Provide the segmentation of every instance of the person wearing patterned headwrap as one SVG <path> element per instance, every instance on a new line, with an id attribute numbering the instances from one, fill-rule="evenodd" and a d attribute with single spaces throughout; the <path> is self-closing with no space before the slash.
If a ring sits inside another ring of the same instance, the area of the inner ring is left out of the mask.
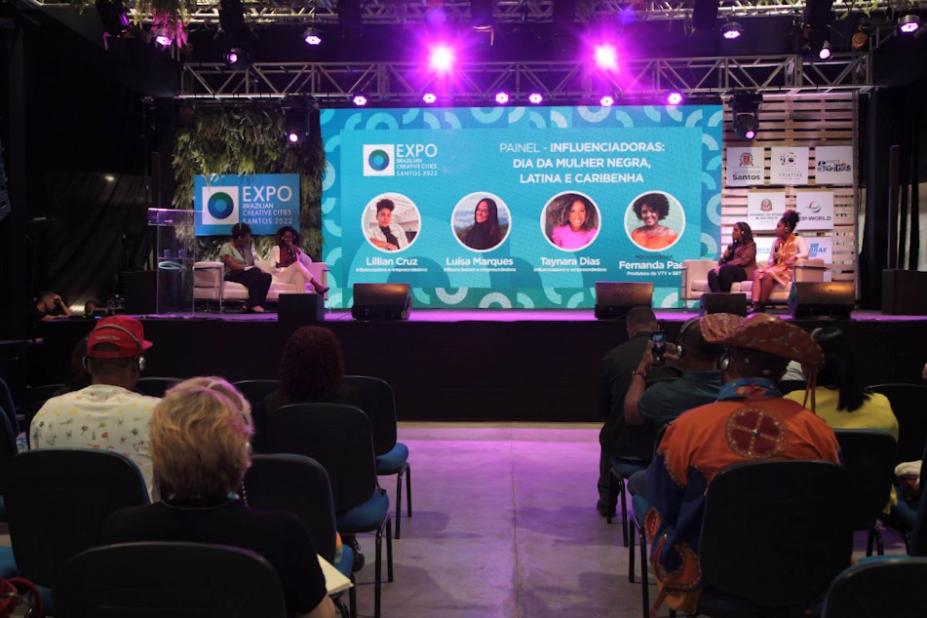
<path id="1" fill-rule="evenodd" d="M 643 525 L 652 548 L 651 563 L 661 589 L 652 613 L 665 601 L 671 608 L 693 614 L 697 607 L 700 589 L 699 538 L 707 489 L 714 477 L 722 470 L 734 464 L 769 459 L 838 461 L 838 444 L 832 429 L 820 418 L 797 402 L 783 398 L 775 386 L 789 360 L 800 361 L 807 376 L 814 376 L 824 360 L 821 349 L 806 331 L 772 316 L 756 314 L 741 321 L 733 331 L 702 329 L 707 337 L 718 337 L 727 349 L 722 365 L 725 383 L 716 402 L 689 410 L 668 426 L 647 473 L 646 495 L 649 505 Z"/>

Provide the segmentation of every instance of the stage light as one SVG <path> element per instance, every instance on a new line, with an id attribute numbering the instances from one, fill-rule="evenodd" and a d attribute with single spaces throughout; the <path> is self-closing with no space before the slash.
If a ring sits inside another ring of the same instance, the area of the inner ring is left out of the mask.
<path id="1" fill-rule="evenodd" d="M 471 18 L 471 26 L 475 29 L 481 31 L 491 31 L 494 25 L 493 6 L 493 0 L 471 0 L 470 4 Z"/>
<path id="2" fill-rule="evenodd" d="M 675 106 L 680 104 L 683 100 L 683 95 L 680 93 L 675 91 L 669 93 L 667 97 L 667 101 L 668 105 Z"/>
<path id="3" fill-rule="evenodd" d="M 352 97 L 352 101 L 355 106 L 366 106 L 368 101 L 366 97 L 362 94 L 358 94 Z"/>
<path id="4" fill-rule="evenodd" d="M 128 13 L 121 0 L 96 0 L 95 6 L 103 26 L 104 30 L 108 35 L 118 37 L 123 35 L 129 30 L 131 23 Z"/>
<path id="5" fill-rule="evenodd" d="M 832 50 L 829 41 L 824 41 L 821 48 L 818 53 L 819 59 L 826 60 L 830 58 L 832 54 Z"/>
<path id="6" fill-rule="evenodd" d="M 532 92 L 528 98 L 531 104 L 537 105 L 543 102 L 543 94 L 536 92 Z"/>
<path id="7" fill-rule="evenodd" d="M 299 137 L 298 133 L 290 132 L 287 137 L 289 142 L 294 144 L 298 142 L 299 141 Z"/>
<path id="8" fill-rule="evenodd" d="M 114 175 L 110 174 L 105 174 L 104 176 L 104 180 L 109 183 L 112 183 L 116 181 L 116 177 Z"/>
<path id="9" fill-rule="evenodd" d="M 428 92 L 422 96 L 423 103 L 430 104 L 436 103 L 437 97 L 434 93 Z"/>
<path id="10" fill-rule="evenodd" d="M 308 115 L 308 109 L 303 105 L 296 106 L 298 107 L 285 109 L 285 122 L 284 133 L 288 142 L 293 145 L 300 143 L 309 134 Z"/>
<path id="11" fill-rule="evenodd" d="M 508 103 L 510 99 L 510 95 L 502 90 L 495 95 L 495 99 L 496 103 L 500 105 L 504 105 Z"/>
<path id="12" fill-rule="evenodd" d="M 910 34 L 916 32 L 920 26 L 920 19 L 918 15 L 912 14 L 906 14 L 899 19 L 899 30 L 905 34 Z"/>
<path id="13" fill-rule="evenodd" d="M 155 36 L 155 42 L 158 46 L 163 47 L 169 47 L 172 45 L 173 41 L 171 37 L 165 34 L 159 34 Z"/>
<path id="14" fill-rule="evenodd" d="M 317 46 L 321 45 L 322 41 L 322 32 L 316 28 L 310 26 L 304 31 L 303 35 L 303 39 L 306 44 L 312 46 Z"/>
<path id="15" fill-rule="evenodd" d="M 729 21 L 724 24 L 721 30 L 723 38 L 730 40 L 738 39 L 743 33 L 743 29 L 740 23 L 735 21 Z"/>
<path id="16" fill-rule="evenodd" d="M 225 61 L 228 66 L 233 67 L 246 67 L 250 65 L 251 57 L 249 53 L 246 49 L 239 47 L 231 47 L 225 56 Z"/>
<path id="17" fill-rule="evenodd" d="M 599 69 L 611 71 L 616 71 L 618 68 L 618 63 L 617 52 L 614 46 L 610 44 L 600 44 L 595 46 L 594 51 L 594 57 L 596 65 Z"/>
<path id="18" fill-rule="evenodd" d="M 740 137 L 747 140 L 752 140 L 756 137 L 759 125 L 758 114 L 758 108 L 762 100 L 762 95 L 751 93 L 739 93 L 734 95 L 731 101 L 731 105 L 733 117 L 733 127 L 736 134 Z"/>
<path id="19" fill-rule="evenodd" d="M 455 57 L 453 48 L 445 44 L 439 44 L 431 49 L 429 57 L 429 66 L 435 71 L 442 74 L 450 72 L 453 68 Z"/>
<path id="20" fill-rule="evenodd" d="M 603 107 L 611 107 L 614 103 L 614 98 L 610 95 L 605 95 L 600 98 L 600 105 Z"/>

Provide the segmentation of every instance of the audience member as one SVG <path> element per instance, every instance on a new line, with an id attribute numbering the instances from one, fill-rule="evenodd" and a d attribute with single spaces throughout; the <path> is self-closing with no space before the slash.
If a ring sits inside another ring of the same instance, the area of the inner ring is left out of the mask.
<path id="1" fill-rule="evenodd" d="M 838 445 L 833 432 L 822 419 L 792 400 L 781 397 L 776 387 L 788 360 L 798 360 L 810 374 L 823 364 L 823 355 L 817 343 L 802 329 L 771 316 L 756 314 L 742 321 L 732 334 L 724 336 L 723 330 L 708 337 L 711 342 L 723 342 L 727 348 L 723 362 L 725 384 L 716 402 L 690 410 L 669 425 L 648 470 L 646 496 L 651 507 L 646 513 L 644 526 L 651 544 L 651 562 L 662 592 L 657 607 L 665 600 L 671 608 L 693 614 L 697 606 L 700 578 L 699 537 L 707 488 L 715 475 L 723 469 L 736 463 L 769 459 L 821 460 L 838 463 Z"/>
<path id="2" fill-rule="evenodd" d="M 677 379 L 660 382 L 645 390 L 648 375 L 652 371 L 654 358 L 650 344 L 642 354 L 637 367 L 632 373 L 632 377 L 624 402 L 624 417 L 627 424 L 638 425 L 650 422 L 658 428 L 674 419 L 687 410 L 716 400 L 722 385 L 721 380 L 722 374 L 717 365 L 724 348 L 718 344 L 707 342 L 702 332 L 702 324 L 727 323 L 740 318 L 729 314 L 711 314 L 705 317 L 688 320 L 683 326 L 679 335 L 679 344 L 675 349 L 675 353 L 667 352 L 666 359 L 676 363 L 683 371 L 683 375 Z"/>
<path id="3" fill-rule="evenodd" d="M 221 247 L 219 257 L 226 268 L 225 279 L 243 285 L 247 288 L 249 296 L 244 309 L 250 312 L 264 312 L 263 306 L 272 281 L 272 276 L 256 266 L 251 236 L 251 229 L 249 225 L 242 223 L 238 223 L 232 226 L 231 235 L 232 240 Z"/>
<path id="4" fill-rule="evenodd" d="M 86 361 L 87 353 L 87 345 L 88 337 L 84 337 L 76 343 L 72 349 L 68 372 L 63 384 L 62 388 L 57 394 L 59 395 L 76 391 L 91 385 L 92 381 L 92 377 L 88 370 Z"/>
<path id="5" fill-rule="evenodd" d="M 70 310 L 59 295 L 52 291 L 43 291 L 38 294 L 36 298 L 36 303 L 29 309 L 29 323 L 30 333 L 34 336 L 38 336 L 42 334 L 41 328 L 42 324 L 48 322 L 63 318 L 67 318 L 71 316 Z"/>
<path id="6" fill-rule="evenodd" d="M 101 319 L 88 336 L 84 363 L 92 378 L 89 386 L 48 400 L 32 420 L 30 428 L 30 444 L 32 448 L 88 448 L 115 451 L 130 458 L 139 466 L 150 492 L 152 488 L 152 470 L 148 436 L 148 426 L 152 410 L 159 400 L 132 392 L 145 363 L 144 354 L 153 344 L 145 339 L 143 326 L 138 320 L 123 315 Z"/>
<path id="7" fill-rule="evenodd" d="M 599 434 L 600 450 L 600 471 L 598 483 L 599 499 L 597 505 L 598 513 L 607 517 L 614 514 L 616 504 L 608 492 L 612 459 L 621 456 L 640 460 L 646 462 L 651 460 L 655 437 L 654 425 L 629 425 L 624 420 L 624 399 L 634 371 L 637 367 L 653 333 L 660 330 L 655 314 L 650 307 L 640 306 L 631 309 L 626 316 L 627 341 L 609 351 L 602 359 L 601 382 L 601 401 L 603 415 L 606 420 Z M 678 373 L 670 367 L 653 367 L 647 380 L 677 377 Z"/>
<path id="8" fill-rule="evenodd" d="M 84 308 L 84 317 L 89 319 L 90 318 L 94 318 L 98 307 L 96 301 L 90 300 L 85 303 Z"/>
<path id="9" fill-rule="evenodd" d="M 283 587 L 286 605 L 290 614 L 310 618 L 332 618 L 336 615 L 334 605 L 327 595 L 325 583 L 311 538 L 302 523 L 294 514 L 278 511 L 261 511 L 249 508 L 236 493 L 251 462 L 249 439 L 252 433 L 250 407 L 242 395 L 223 378 L 193 378 L 173 387 L 155 408 L 151 420 L 151 451 L 162 501 L 146 506 L 123 509 L 112 514 L 104 525 L 103 543 L 117 543 L 139 541 L 184 541 L 235 546 L 253 551 L 263 556 L 275 569 Z"/>
<path id="10" fill-rule="evenodd" d="M 855 359 L 849 348 L 844 333 L 834 326 L 814 329 L 811 335 L 824 351 L 824 365 L 817 374 L 816 385 L 812 393 L 816 414 L 834 429 L 876 429 L 889 432 L 897 441 L 899 434 L 899 425 L 887 397 L 880 393 L 867 393 L 857 377 Z M 801 391 L 795 391 L 784 396 L 804 405 L 806 394 Z"/>

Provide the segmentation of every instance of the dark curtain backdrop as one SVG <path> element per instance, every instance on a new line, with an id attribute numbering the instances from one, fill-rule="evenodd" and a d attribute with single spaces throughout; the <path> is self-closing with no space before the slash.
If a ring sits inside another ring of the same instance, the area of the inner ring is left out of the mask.
<path id="1" fill-rule="evenodd" d="M 927 181 L 927 122 L 924 118 L 927 93 L 927 78 L 922 78 L 917 83 L 876 91 L 862 101 L 862 118 L 861 181 L 866 188 L 865 223 L 859 264 L 861 304 L 865 308 L 880 309 L 882 270 L 887 267 L 889 195 L 889 150 L 892 145 L 899 145 L 901 149 L 899 216 L 899 267 L 916 269 L 920 253 L 918 183 Z"/>
<path id="2" fill-rule="evenodd" d="M 81 302 L 91 299 L 102 301 L 113 294 L 116 274 L 121 271 L 144 268 L 150 246 L 144 178 L 136 175 L 119 175 L 114 182 L 107 181 L 102 173 L 59 172 L 46 174 L 43 195 L 47 210 L 48 222 L 37 228 L 35 262 L 38 271 L 37 288 L 56 290 L 68 303 Z"/>

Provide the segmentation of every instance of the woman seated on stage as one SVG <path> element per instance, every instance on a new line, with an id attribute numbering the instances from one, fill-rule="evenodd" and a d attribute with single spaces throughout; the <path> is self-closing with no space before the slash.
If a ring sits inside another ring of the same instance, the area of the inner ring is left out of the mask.
<path id="1" fill-rule="evenodd" d="M 775 283 L 786 286 L 792 281 L 792 269 L 796 261 L 808 257 L 808 250 L 806 242 L 794 232 L 800 217 L 796 211 L 791 209 L 786 211 L 777 223 L 776 232 L 776 240 L 773 244 L 767 266 L 756 269 L 753 274 L 752 292 L 752 300 L 755 310 L 761 310 L 768 301 Z"/>
<path id="2" fill-rule="evenodd" d="M 736 222 L 732 231 L 732 244 L 728 245 L 721 257 L 717 266 L 708 272 L 708 281 L 711 292 L 729 293 L 733 283 L 752 279 L 753 273 L 756 268 L 756 245 L 753 239 L 752 230 L 746 222 Z"/>
<path id="3" fill-rule="evenodd" d="M 272 282 L 272 276 L 256 266 L 252 241 L 252 231 L 249 225 L 242 223 L 238 223 L 232 226 L 231 235 L 232 240 L 221 247 L 219 257 L 225 266 L 225 279 L 243 285 L 247 288 L 249 296 L 244 309 L 249 312 L 264 312 L 263 306 Z"/>
<path id="4" fill-rule="evenodd" d="M 236 493 L 251 462 L 249 439 L 252 433 L 250 406 L 241 394 L 223 378 L 209 377 L 186 380 L 170 390 L 153 411 L 150 426 L 150 442 L 155 478 L 163 497 L 160 503 L 119 510 L 109 517 L 104 527 L 103 543 L 116 543 L 143 541 L 181 541 L 228 545 L 253 551 L 267 559 L 276 571 L 282 586 L 289 614 L 307 618 L 335 618 L 336 611 L 327 591 L 313 542 L 301 521 L 295 515 L 281 511 L 260 511 L 249 508 Z"/>
<path id="5" fill-rule="evenodd" d="M 293 403 L 312 403 L 316 402 L 345 403 L 351 405 L 359 405 L 353 393 L 343 382 L 344 372 L 341 348 L 337 338 L 329 329 L 316 326 L 305 326 L 296 330 L 287 340 L 281 357 L 279 373 L 280 379 L 280 388 L 265 397 L 265 411 L 268 416 L 281 407 Z"/>
<path id="6" fill-rule="evenodd" d="M 667 197 L 661 193 L 648 193 L 635 200 L 632 206 L 634 212 L 643 225 L 633 230 L 631 234 L 632 240 L 641 247 L 650 250 L 658 250 L 671 246 L 677 239 L 678 235 L 676 231 L 659 223 L 669 215 L 670 206 Z"/>
<path id="7" fill-rule="evenodd" d="M 324 294 L 330 289 L 316 280 L 307 267 L 312 262 L 311 258 L 298 247 L 298 233 L 292 226 L 284 226 L 277 231 L 277 244 L 271 249 L 271 258 L 275 266 L 274 276 L 284 283 L 297 285 L 301 289 L 305 290 L 307 286 L 311 286 L 317 294 Z"/>

